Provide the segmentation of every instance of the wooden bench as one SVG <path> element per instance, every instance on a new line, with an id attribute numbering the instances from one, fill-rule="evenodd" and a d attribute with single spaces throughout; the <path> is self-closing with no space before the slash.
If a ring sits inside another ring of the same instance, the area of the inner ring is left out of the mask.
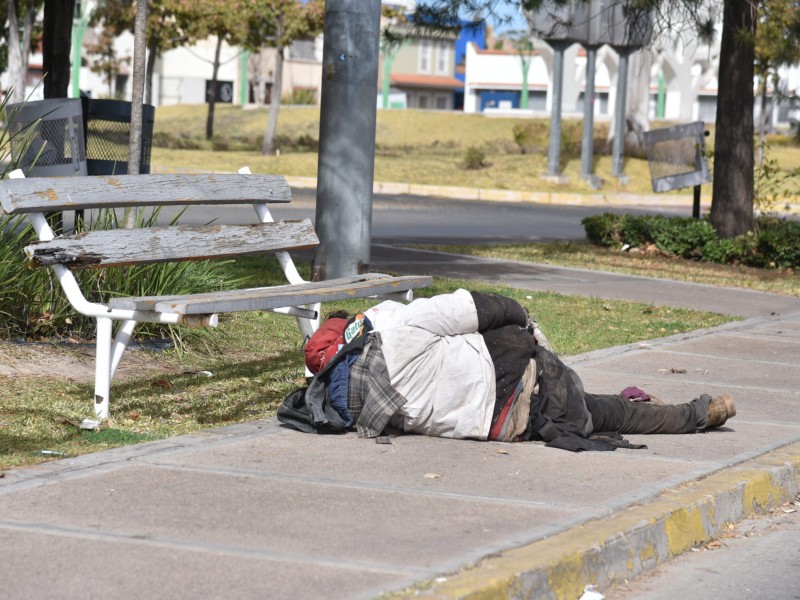
<path id="1" fill-rule="evenodd" d="M 97 321 L 95 394 L 94 398 L 95 414 L 101 419 L 108 418 L 111 381 L 138 322 L 216 327 L 219 314 L 246 311 L 271 311 L 296 317 L 305 342 L 319 326 L 320 303 L 359 297 L 376 297 L 410 301 L 416 288 L 430 286 L 433 278 L 426 276 L 393 276 L 372 273 L 317 282 L 306 282 L 299 274 L 288 251 L 316 247 L 320 243 L 309 219 L 275 222 L 267 205 L 291 201 L 291 191 L 283 176 L 253 175 L 245 168 L 236 175 L 126 175 L 111 177 L 25 178 L 21 171 L 14 171 L 8 180 L 0 181 L 0 199 L 5 213 L 26 216 L 40 240 L 24 248 L 31 265 L 51 267 L 74 310 Z M 257 255 L 274 252 L 287 279 L 287 285 L 173 296 L 112 298 L 105 304 L 87 301 L 71 270 L 177 261 Z M 251 204 L 256 211 L 257 224 L 192 226 L 174 225 L 132 229 L 99 230 L 55 237 L 45 214 L 56 211 L 204 205 L 228 205 Z M 114 335 L 113 321 L 121 321 Z"/>

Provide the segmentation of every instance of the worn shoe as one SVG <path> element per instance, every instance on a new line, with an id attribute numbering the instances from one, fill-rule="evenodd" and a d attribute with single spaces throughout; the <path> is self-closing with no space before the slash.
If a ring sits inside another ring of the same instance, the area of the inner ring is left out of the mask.
<path id="1" fill-rule="evenodd" d="M 727 395 L 717 397 L 713 398 L 709 404 L 706 429 L 716 428 L 721 426 L 729 419 L 736 415 L 736 410 L 733 398 Z"/>

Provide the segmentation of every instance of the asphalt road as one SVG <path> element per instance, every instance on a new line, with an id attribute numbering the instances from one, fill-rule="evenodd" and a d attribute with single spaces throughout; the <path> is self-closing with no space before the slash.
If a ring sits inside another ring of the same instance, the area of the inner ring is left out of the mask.
<path id="1" fill-rule="evenodd" d="M 372 240 L 377 243 L 421 242 L 444 241 L 452 243 L 461 242 L 572 240 L 584 239 L 585 235 L 581 221 L 583 217 L 608 211 L 634 213 L 665 214 L 688 214 L 691 209 L 631 207 L 617 208 L 546 205 L 527 203 L 467 201 L 406 195 L 374 195 Z M 220 223 L 255 222 L 255 213 L 248 207 L 194 207 L 181 218 L 182 223 L 204 223 L 213 220 Z M 275 220 L 309 218 L 315 221 L 315 189 L 293 189 L 293 202 L 287 205 L 272 205 L 271 211 Z M 174 211 L 164 209 L 163 215 L 172 215 Z"/>
<path id="2" fill-rule="evenodd" d="M 686 553 L 667 564 L 626 584 L 617 586 L 605 593 L 606 600 L 649 600 L 702 599 L 749 600 L 755 598 L 762 600 L 785 600 L 800 599 L 800 513 L 797 506 L 791 503 L 770 515 L 747 519 L 735 525 L 725 536 L 709 547 Z"/>

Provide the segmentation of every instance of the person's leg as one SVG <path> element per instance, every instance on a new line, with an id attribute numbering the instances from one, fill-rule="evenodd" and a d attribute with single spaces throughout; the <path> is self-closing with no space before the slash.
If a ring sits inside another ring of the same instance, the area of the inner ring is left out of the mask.
<path id="1" fill-rule="evenodd" d="M 478 332 L 481 333 L 502 328 L 509 325 L 515 325 L 525 329 L 528 321 L 528 313 L 519 303 L 512 299 L 498 294 L 477 292 L 471 292 L 478 316 Z"/>
<path id="2" fill-rule="evenodd" d="M 708 410 L 711 399 L 708 395 L 704 394 L 688 403 L 673 405 L 658 405 L 646 402 L 632 402 L 617 395 L 603 395 L 585 394 L 585 401 L 592 418 L 594 432 L 618 432 L 624 434 L 675 434 L 692 433 L 703 430 L 708 424 Z"/>

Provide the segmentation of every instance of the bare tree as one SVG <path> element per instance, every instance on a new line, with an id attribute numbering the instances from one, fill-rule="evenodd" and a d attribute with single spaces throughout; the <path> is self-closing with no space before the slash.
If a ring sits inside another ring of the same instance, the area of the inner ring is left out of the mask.
<path id="1" fill-rule="evenodd" d="M 24 102 L 26 92 L 28 59 L 35 13 L 34 0 L 26 0 L 22 3 L 18 0 L 7 0 L 8 38 L 8 59 L 9 81 L 11 89 L 11 102 Z M 20 28 L 23 32 L 20 39 Z M 22 27 L 20 27 L 20 17 L 22 21 Z"/>
<path id="2" fill-rule="evenodd" d="M 147 15 L 148 8 L 146 0 L 137 0 L 134 33 L 134 45 L 131 117 L 130 137 L 128 159 L 128 174 L 138 174 L 140 170 L 140 160 L 142 140 L 143 98 L 144 93 L 146 41 Z"/>
<path id="3" fill-rule="evenodd" d="M 145 77 L 146 32 L 147 26 L 147 0 L 137 0 L 134 34 L 133 81 L 132 85 L 131 116 L 127 173 L 137 175 L 140 171 L 140 161 L 142 144 L 143 100 Z M 125 218 L 125 228 L 132 229 L 135 224 L 138 211 L 128 208 Z"/>

